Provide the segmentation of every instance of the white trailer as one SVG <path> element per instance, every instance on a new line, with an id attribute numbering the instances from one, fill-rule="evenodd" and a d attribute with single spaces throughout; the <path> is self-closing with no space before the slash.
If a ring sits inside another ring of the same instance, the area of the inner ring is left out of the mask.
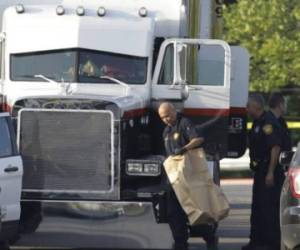
<path id="1" fill-rule="evenodd" d="M 158 118 L 156 110 L 158 103 L 164 100 L 172 101 L 180 112 L 192 119 L 206 139 L 205 148 L 212 163 L 215 179 L 218 183 L 218 160 L 224 157 L 237 157 L 243 154 L 246 146 L 246 105 L 248 90 L 248 72 L 249 56 L 243 48 L 232 48 L 224 41 L 207 39 L 213 26 L 208 23 L 209 17 L 203 15 L 201 38 L 190 38 L 192 1 L 176 0 L 76 0 L 54 1 L 27 1 L 22 4 L 12 5 L 4 11 L 0 36 L 1 60 L 0 90 L 2 109 L 12 115 L 17 135 L 17 144 L 23 159 L 24 168 L 21 206 L 18 197 L 13 201 L 16 207 L 21 209 L 21 216 L 8 210 L 2 217 L 3 232 L 9 227 L 15 229 L 18 224 L 20 236 L 15 244 L 41 247 L 76 248 L 131 248 L 166 249 L 172 247 L 172 238 L 166 221 L 165 192 L 165 178 L 162 173 L 163 151 L 162 133 L 163 125 Z M 212 5 L 203 0 L 202 7 L 212 11 Z M 1 209 L 9 205 L 2 201 Z"/>

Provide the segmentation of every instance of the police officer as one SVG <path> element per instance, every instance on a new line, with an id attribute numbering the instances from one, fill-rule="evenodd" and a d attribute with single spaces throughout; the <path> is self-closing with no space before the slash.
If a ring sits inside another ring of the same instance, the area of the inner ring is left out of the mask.
<path id="1" fill-rule="evenodd" d="M 270 109 L 270 113 L 276 118 L 279 124 L 281 133 L 281 152 L 286 151 L 292 151 L 292 143 L 290 133 L 286 122 L 283 116 L 286 112 L 286 103 L 282 94 L 278 92 L 273 92 L 270 97 L 268 104 Z M 281 238 L 280 229 L 280 196 L 282 187 L 285 179 L 284 170 L 284 166 L 280 166 L 278 163 L 277 168 L 277 181 L 275 187 L 274 186 L 275 191 L 274 204 L 275 204 L 274 215 L 272 222 L 273 222 L 273 231 L 269 237 L 274 237 L 276 244 L 274 249 L 280 249 Z"/>
<path id="2" fill-rule="evenodd" d="M 250 166 L 254 173 L 253 196 L 252 196 L 250 241 L 246 246 L 242 247 L 242 250 L 256 250 L 260 249 L 273 250 L 280 250 L 279 206 L 279 198 L 284 176 L 282 168 L 278 163 L 279 156 L 282 145 L 282 134 L 280 125 L 277 118 L 272 111 L 264 112 L 264 101 L 261 95 L 255 94 L 249 97 L 247 108 L 249 114 L 253 119 L 253 125 L 249 134 Z"/>
<path id="3" fill-rule="evenodd" d="M 203 143 L 204 139 L 198 135 L 194 126 L 188 119 L 183 117 L 177 113 L 174 106 L 170 103 L 164 101 L 159 107 L 158 113 L 163 122 L 167 125 L 163 133 L 164 142 L 167 156 L 174 155 L 180 155 L 191 149 L 199 147 Z M 168 195 L 168 218 L 169 224 L 175 243 L 175 250 L 187 250 L 188 248 L 187 239 L 188 241 L 188 234 L 187 217 L 178 200 L 171 186 L 170 185 Z M 210 245 L 210 249 L 214 250 L 213 245 Z"/>
<path id="4" fill-rule="evenodd" d="M 286 112 L 286 103 L 284 98 L 282 94 L 278 92 L 273 92 L 270 97 L 269 100 L 268 104 L 271 111 L 278 120 L 279 123 L 281 128 L 282 136 L 282 144 L 281 151 L 291 151 L 292 149 L 292 143 L 290 133 L 286 122 L 283 116 Z"/>

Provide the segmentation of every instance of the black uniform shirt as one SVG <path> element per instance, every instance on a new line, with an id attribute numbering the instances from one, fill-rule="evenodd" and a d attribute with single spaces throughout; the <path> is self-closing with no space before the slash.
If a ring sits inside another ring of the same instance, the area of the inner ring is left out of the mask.
<path id="1" fill-rule="evenodd" d="M 249 134 L 249 141 L 250 157 L 251 161 L 258 162 L 269 162 L 271 155 L 271 149 L 277 145 L 281 147 L 282 143 L 282 138 L 280 125 L 277 119 L 273 114 L 274 113 L 270 112 L 264 112 L 258 119 L 254 120 L 252 128 Z"/>
<path id="2" fill-rule="evenodd" d="M 288 129 L 287 123 L 283 117 L 279 117 L 281 118 L 278 118 L 279 123 L 281 127 L 282 135 L 282 144 L 281 151 L 291 151 L 292 149 L 292 143 L 291 139 L 290 132 Z"/>
<path id="3" fill-rule="evenodd" d="M 183 117 L 179 114 L 178 113 L 176 123 L 172 126 L 167 126 L 164 130 L 163 135 L 165 146 L 167 156 L 175 154 L 174 153 L 175 149 L 180 148 L 181 148 L 187 144 L 192 140 L 192 139 L 200 137 L 199 136 L 195 128 L 195 127 L 189 119 Z"/>

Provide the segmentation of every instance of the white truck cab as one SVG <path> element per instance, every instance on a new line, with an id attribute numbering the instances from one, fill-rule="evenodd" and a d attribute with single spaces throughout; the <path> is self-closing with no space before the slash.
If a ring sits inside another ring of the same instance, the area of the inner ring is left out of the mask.
<path id="1" fill-rule="evenodd" d="M 17 137 L 17 144 L 24 163 L 24 175 L 16 193 L 21 196 L 21 217 L 17 245 L 60 248 L 122 248 L 171 249 L 173 239 L 167 223 L 165 202 L 166 180 L 163 172 L 164 148 L 162 133 L 164 126 L 157 115 L 157 105 L 166 100 L 175 104 L 179 111 L 192 120 L 205 139 L 204 147 L 211 163 L 215 180 L 219 181 L 218 163 L 221 158 L 242 156 L 246 146 L 246 106 L 248 90 L 248 76 L 249 56 L 244 49 L 231 47 L 226 42 L 208 37 L 190 38 L 189 29 L 191 25 L 192 1 L 180 0 L 78 0 L 50 1 L 22 0 L 23 4 L 12 5 L 3 11 L 0 39 L 0 93 L 2 110 L 11 114 Z M 11 209 L 17 215 L 18 210 Z"/>

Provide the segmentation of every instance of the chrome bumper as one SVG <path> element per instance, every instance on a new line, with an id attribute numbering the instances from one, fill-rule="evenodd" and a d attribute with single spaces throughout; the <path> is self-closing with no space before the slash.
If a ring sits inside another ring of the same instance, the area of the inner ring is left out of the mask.
<path id="1" fill-rule="evenodd" d="M 24 217 L 26 221 L 21 222 L 22 230 L 21 236 L 15 245 L 22 246 L 61 248 L 99 248 L 146 249 L 171 249 L 173 241 L 168 224 L 157 224 L 155 218 L 153 210 L 152 203 L 114 202 L 72 202 L 68 201 L 58 202 L 51 202 L 47 201 L 37 202 L 36 201 L 30 202 L 23 202 Z"/>

